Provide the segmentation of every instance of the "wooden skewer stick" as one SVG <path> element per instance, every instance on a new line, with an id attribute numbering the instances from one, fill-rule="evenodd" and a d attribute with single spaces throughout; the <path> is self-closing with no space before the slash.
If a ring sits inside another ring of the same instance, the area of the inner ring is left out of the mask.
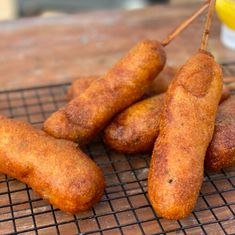
<path id="1" fill-rule="evenodd" d="M 176 36 L 186 28 L 199 16 L 206 10 L 209 4 L 209 1 L 206 1 L 196 12 L 182 23 L 170 34 L 160 43 L 164 46 L 167 46 Z"/>
<path id="2" fill-rule="evenodd" d="M 204 32 L 203 32 L 200 48 L 202 50 L 206 50 L 207 47 L 209 34 L 212 21 L 213 15 L 215 8 L 215 0 L 210 0 L 208 12 L 204 28 Z"/>

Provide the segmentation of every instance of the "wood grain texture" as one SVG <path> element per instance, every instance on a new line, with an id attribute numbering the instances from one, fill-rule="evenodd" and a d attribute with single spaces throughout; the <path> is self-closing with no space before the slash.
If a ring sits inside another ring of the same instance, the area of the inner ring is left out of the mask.
<path id="1" fill-rule="evenodd" d="M 69 81 L 80 76 L 101 75 L 129 49 L 137 42 L 145 38 L 161 40 L 177 26 L 180 22 L 191 14 L 198 7 L 197 3 L 188 5 L 158 5 L 139 10 L 127 11 L 103 11 L 88 13 L 83 13 L 67 16 L 61 16 L 53 18 L 29 18 L 16 21 L 6 22 L 0 22 L 0 35 L 1 39 L 0 44 L 0 59 L 1 63 L 0 72 L 0 82 L 1 88 L 10 88 L 23 87 L 35 85 L 57 83 Z M 198 47 L 202 30 L 204 16 L 201 16 L 170 45 L 166 49 L 168 56 L 168 60 L 170 64 L 183 64 L 189 56 L 195 52 Z M 235 56 L 235 52 L 227 49 L 222 46 L 219 39 L 220 24 L 215 16 L 211 32 L 209 48 L 219 61 L 231 61 Z"/>

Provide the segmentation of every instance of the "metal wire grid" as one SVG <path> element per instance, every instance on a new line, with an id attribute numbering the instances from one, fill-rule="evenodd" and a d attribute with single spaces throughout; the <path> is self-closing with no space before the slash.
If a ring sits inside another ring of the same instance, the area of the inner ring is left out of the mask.
<path id="1" fill-rule="evenodd" d="M 140 155 L 130 156 L 116 153 L 106 148 L 100 138 L 99 136 L 92 144 L 88 145 L 84 150 L 88 155 L 92 157 L 103 170 L 105 174 L 107 184 L 104 195 L 100 203 L 90 210 L 73 216 L 62 212 L 54 208 L 43 200 L 26 185 L 12 178 L 2 174 L 0 176 L 0 234 L 76 234 L 80 233 L 85 234 L 146 234 L 235 234 L 235 167 L 224 170 L 216 174 L 205 173 L 204 183 L 201 190 L 197 205 L 193 213 L 187 219 L 176 221 L 170 221 L 158 217 L 153 210 L 149 202 L 147 194 L 147 175 L 150 157 L 146 155 Z M 9 117 L 30 122 L 33 126 L 41 127 L 42 122 L 53 112 L 66 103 L 65 94 L 69 84 L 61 84 L 44 87 L 38 87 L 26 89 L 22 89 L 0 92 L 0 113 Z M 235 74 L 235 63 L 224 65 L 226 74 Z"/>

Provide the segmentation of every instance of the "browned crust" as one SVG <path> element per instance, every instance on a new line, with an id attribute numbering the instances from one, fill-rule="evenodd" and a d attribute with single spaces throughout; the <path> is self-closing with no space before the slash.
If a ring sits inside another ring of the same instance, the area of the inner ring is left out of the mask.
<path id="1" fill-rule="evenodd" d="M 166 91 L 171 81 L 175 75 L 178 69 L 178 67 L 174 66 L 167 66 L 154 80 L 148 88 L 145 94 L 148 96 L 156 95 L 162 93 Z M 67 97 L 68 101 L 70 101 L 78 96 L 86 90 L 95 80 L 99 78 L 99 76 L 89 76 L 87 77 L 80 77 L 80 78 L 73 81 L 67 92 Z"/>
<path id="2" fill-rule="evenodd" d="M 162 111 L 163 107 L 163 101 L 164 95 L 157 95 L 139 102 L 133 105 L 118 115 L 104 131 L 104 142 L 111 148 L 116 150 L 116 151 L 129 154 L 145 152 L 148 152 L 152 150 L 154 143 L 158 135 L 160 115 Z"/>
<path id="3" fill-rule="evenodd" d="M 230 167 L 235 165 L 235 95 L 233 95 L 225 101 L 220 105 L 216 119 L 216 124 L 213 138 L 211 143 L 210 143 L 205 161 L 205 165 L 208 170 L 217 171 L 221 170 L 223 168 Z"/>
<path id="4" fill-rule="evenodd" d="M 106 75 L 94 81 L 83 93 L 73 100 L 72 100 L 67 106 L 55 113 L 46 120 L 44 124 L 44 130 L 51 135 L 58 138 L 71 139 L 69 140 L 77 141 L 81 144 L 86 144 L 100 131 L 106 126 L 113 116 L 137 100 L 141 98 L 149 85 L 164 66 L 166 58 L 163 47 L 156 41 L 144 40 L 131 49 L 126 56 L 125 56 L 112 67 Z"/>
<path id="5" fill-rule="evenodd" d="M 187 217 L 193 209 L 196 203 L 200 188 L 203 180 L 204 164 L 204 159 L 208 145 L 212 138 L 217 107 L 221 96 L 222 84 L 222 80 L 221 69 L 210 55 L 200 51 L 186 62 L 187 63 L 182 67 L 173 80 L 166 94 L 163 114 L 160 123 L 160 130 L 158 138 L 155 144 L 150 167 L 148 182 L 148 193 L 151 202 L 158 215 L 168 219 L 181 219 Z"/>
<path id="6" fill-rule="evenodd" d="M 100 77 L 96 76 L 86 76 L 75 80 L 76 81 L 73 81 L 71 85 L 68 89 L 67 94 L 67 100 L 70 101 L 78 96 L 84 92 L 91 84 L 93 82 Z"/>
<path id="7" fill-rule="evenodd" d="M 157 138 L 159 130 L 159 126 L 160 118 L 164 103 L 163 94 L 162 95 L 158 95 L 142 100 L 131 106 L 116 116 L 112 122 L 105 128 L 104 135 L 104 141 L 106 145 L 115 150 L 122 153 L 130 154 L 150 152 L 153 150 L 154 143 Z M 230 96 L 229 90 L 225 87 L 223 87 L 223 88 L 220 104 Z"/>
<path id="8" fill-rule="evenodd" d="M 0 171 L 25 183 L 30 186 L 45 199 L 55 206 L 66 212 L 75 213 L 88 209 L 102 197 L 104 189 L 104 178 L 102 172 L 92 160 L 78 149 L 75 143 L 65 140 L 61 140 L 55 139 L 42 131 L 35 129 L 28 124 L 18 121 L 8 119 L 0 115 L 0 130 L 1 134 L 0 143 Z"/>

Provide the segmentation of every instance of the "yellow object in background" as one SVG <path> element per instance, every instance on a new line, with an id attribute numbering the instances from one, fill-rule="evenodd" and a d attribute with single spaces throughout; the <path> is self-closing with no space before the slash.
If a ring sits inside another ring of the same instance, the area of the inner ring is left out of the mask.
<path id="1" fill-rule="evenodd" d="M 18 17 L 18 7 L 17 0 L 0 0 L 0 20 L 7 20 L 16 19 L 14 18 Z"/>
<path id="2" fill-rule="evenodd" d="M 217 0 L 216 3 L 216 10 L 218 15 L 222 22 L 221 37 L 221 39 L 224 45 L 230 48 L 235 49 L 235 0 Z"/>

